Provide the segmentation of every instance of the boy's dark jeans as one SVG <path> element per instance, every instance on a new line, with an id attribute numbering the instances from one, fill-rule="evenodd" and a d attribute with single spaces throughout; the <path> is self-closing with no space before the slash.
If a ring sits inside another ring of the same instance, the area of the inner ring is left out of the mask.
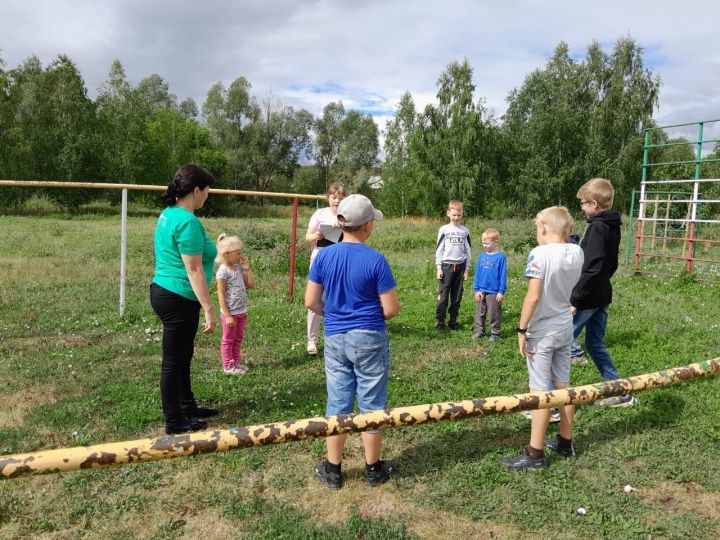
<path id="1" fill-rule="evenodd" d="M 436 318 L 438 322 L 444 322 L 446 312 L 449 312 L 449 323 L 453 324 L 457 322 L 457 318 L 463 293 L 464 275 L 466 264 L 465 262 L 457 264 L 442 264 L 443 277 L 439 282 L 439 291 L 438 302 L 436 312 Z"/>
<path id="2" fill-rule="evenodd" d="M 198 330 L 200 307 L 199 302 L 185 298 L 153 283 L 150 289 L 150 299 L 153 309 L 163 323 L 162 348 L 163 352 L 161 369 L 160 384 L 163 411 L 168 425 L 179 426 L 187 421 L 181 409 L 193 409 L 196 404 L 191 388 L 190 375 L 190 366 L 194 350 L 194 340 Z"/>

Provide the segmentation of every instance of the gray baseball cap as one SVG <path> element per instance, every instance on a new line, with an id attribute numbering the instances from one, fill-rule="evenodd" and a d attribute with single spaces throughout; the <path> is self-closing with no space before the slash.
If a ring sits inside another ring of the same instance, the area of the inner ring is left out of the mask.
<path id="1" fill-rule="evenodd" d="M 372 220 L 378 221 L 383 220 L 383 213 L 374 208 L 370 200 L 363 195 L 357 194 L 353 194 L 343 199 L 339 205 L 337 215 L 338 221 L 342 226 L 351 227 L 358 227 Z"/>

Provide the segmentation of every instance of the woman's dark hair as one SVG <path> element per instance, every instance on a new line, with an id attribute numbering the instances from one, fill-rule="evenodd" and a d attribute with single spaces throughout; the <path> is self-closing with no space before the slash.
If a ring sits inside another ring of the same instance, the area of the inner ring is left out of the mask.
<path id="1" fill-rule="evenodd" d="M 170 206 L 175 204 L 177 200 L 194 191 L 195 188 L 203 189 L 208 186 L 212 186 L 215 181 L 215 177 L 211 173 L 201 166 L 194 164 L 187 164 L 180 167 L 176 172 L 165 192 L 160 196 L 165 206 Z"/>

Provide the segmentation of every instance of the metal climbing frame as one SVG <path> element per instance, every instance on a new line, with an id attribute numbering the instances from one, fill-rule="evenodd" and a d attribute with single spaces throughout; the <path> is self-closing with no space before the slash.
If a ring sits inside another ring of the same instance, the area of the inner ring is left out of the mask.
<path id="1" fill-rule="evenodd" d="M 705 226 L 709 224 L 720 224 L 720 199 L 711 196 L 720 197 L 720 178 L 702 178 L 702 166 L 720 161 L 718 158 L 702 158 L 703 144 L 720 142 L 720 139 L 703 139 L 704 126 L 720 122 L 718 119 L 700 122 L 648 128 L 644 130 L 642 177 L 640 191 L 633 190 L 628 231 L 632 231 L 636 200 L 638 204 L 637 221 L 635 234 L 634 273 L 648 273 L 658 275 L 678 275 L 678 268 L 672 268 L 672 261 L 683 265 L 683 270 L 689 273 L 700 263 L 709 272 L 720 277 L 720 228 Z M 650 144 L 652 131 L 698 125 L 698 140 Z M 695 156 L 694 160 L 651 162 L 651 149 L 693 144 Z M 693 178 L 649 180 L 651 168 L 666 165 L 695 165 Z M 632 235 L 628 234 L 628 255 Z M 706 193 L 711 193 L 710 198 L 703 198 Z M 665 261 L 664 266 L 657 261 Z"/>

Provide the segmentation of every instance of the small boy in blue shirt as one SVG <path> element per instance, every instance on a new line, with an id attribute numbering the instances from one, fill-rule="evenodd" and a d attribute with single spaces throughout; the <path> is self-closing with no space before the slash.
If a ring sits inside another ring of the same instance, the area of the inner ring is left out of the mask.
<path id="1" fill-rule="evenodd" d="M 501 308 L 506 290 L 507 276 L 507 260 L 505 254 L 497 249 L 501 237 L 496 229 L 490 228 L 483 232 L 482 237 L 483 252 L 479 255 L 476 263 L 473 287 L 475 294 L 476 306 L 473 339 L 479 339 L 485 336 L 485 317 L 489 315 L 490 331 L 490 340 L 495 341 L 500 338 L 502 312 Z"/>

